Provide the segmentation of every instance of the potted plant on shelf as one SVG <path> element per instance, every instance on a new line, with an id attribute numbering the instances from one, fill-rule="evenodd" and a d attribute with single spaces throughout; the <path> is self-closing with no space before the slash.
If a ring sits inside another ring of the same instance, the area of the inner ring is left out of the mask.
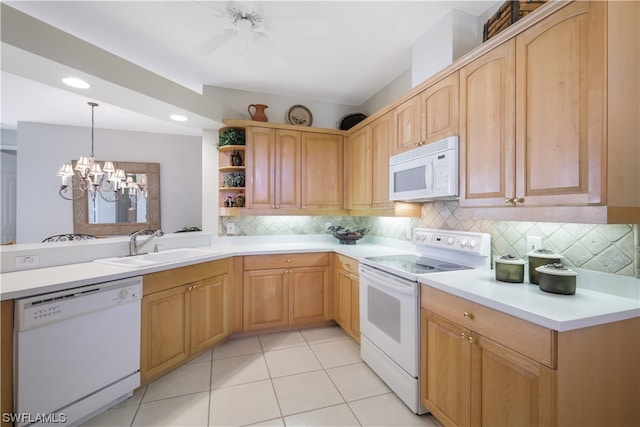
<path id="1" fill-rule="evenodd" d="M 244 129 L 230 128 L 226 129 L 219 134 L 219 140 L 217 146 L 218 149 L 224 146 L 237 145 L 245 145 L 245 133 Z"/>

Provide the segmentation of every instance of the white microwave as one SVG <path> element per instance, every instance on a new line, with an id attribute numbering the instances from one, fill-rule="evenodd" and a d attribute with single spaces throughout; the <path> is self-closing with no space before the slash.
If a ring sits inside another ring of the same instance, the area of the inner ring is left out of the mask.
<path id="1" fill-rule="evenodd" d="M 405 201 L 428 201 L 438 199 L 454 199 L 458 197 L 458 136 L 454 136 L 422 146 L 390 157 L 390 167 L 389 180 L 390 200 Z"/>

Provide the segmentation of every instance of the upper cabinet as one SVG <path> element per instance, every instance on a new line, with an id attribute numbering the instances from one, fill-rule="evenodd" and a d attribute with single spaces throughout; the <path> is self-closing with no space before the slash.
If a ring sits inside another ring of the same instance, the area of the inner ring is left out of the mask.
<path id="1" fill-rule="evenodd" d="M 640 7 L 637 2 L 597 2 L 550 3 L 555 10 L 547 16 L 467 63 L 460 70 L 460 207 L 492 207 L 474 211 L 475 218 L 602 223 L 636 223 L 640 217 L 639 173 L 636 166 L 640 156 L 637 141 L 638 129 L 638 98 L 624 94 L 628 90 L 638 92 L 638 40 L 632 34 L 640 22 Z M 630 118 L 635 113 L 635 120 L 621 120 L 617 117 L 620 112 Z"/>
<path id="2" fill-rule="evenodd" d="M 506 198 L 515 197 L 515 40 L 510 40 L 485 54 L 467 65 L 460 70 L 460 114 L 461 128 L 459 140 L 459 164 L 460 206 L 503 206 Z"/>
<path id="3" fill-rule="evenodd" d="M 452 136 L 457 136 L 459 132 L 459 74 L 457 71 L 453 73 L 430 86 L 421 93 L 422 135 L 422 140 L 425 144 L 437 141 Z"/>
<path id="4" fill-rule="evenodd" d="M 296 126 L 261 124 L 255 127 L 247 122 L 228 121 L 235 125 L 244 124 L 246 129 L 246 151 L 245 155 L 246 189 L 245 209 L 236 211 L 222 210 L 222 214 L 263 215 L 275 214 L 280 215 L 311 215 L 328 213 L 335 214 L 344 213 L 343 152 L 343 134 L 339 131 L 335 133 L 320 130 L 316 132 L 303 130 Z"/>
<path id="5" fill-rule="evenodd" d="M 317 210 L 336 211 L 344 209 L 343 154 L 343 136 L 324 133 L 302 132 L 302 210 Z"/>
<path id="6" fill-rule="evenodd" d="M 390 146 L 392 156 L 413 148 L 451 136 L 458 135 L 459 129 L 459 88 L 458 73 L 457 71 L 429 86 L 425 90 L 394 108 L 395 134 Z"/>
<path id="7" fill-rule="evenodd" d="M 389 112 L 376 119 L 368 125 L 350 135 L 345 143 L 345 175 L 347 175 L 347 208 L 360 210 L 393 209 L 393 203 L 389 199 L 389 152 L 390 142 L 393 138 L 393 112 Z"/>

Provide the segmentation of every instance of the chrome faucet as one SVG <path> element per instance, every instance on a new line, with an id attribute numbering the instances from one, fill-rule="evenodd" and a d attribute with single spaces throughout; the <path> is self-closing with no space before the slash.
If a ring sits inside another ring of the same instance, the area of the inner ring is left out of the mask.
<path id="1" fill-rule="evenodd" d="M 147 230 L 140 230 L 135 232 L 130 235 L 129 246 L 129 255 L 132 256 L 137 255 L 139 251 L 153 239 L 156 237 L 160 237 L 164 235 L 163 230 L 157 230 L 148 236 L 149 237 L 139 244 L 137 242 L 137 237 L 142 234 L 149 231 Z"/>

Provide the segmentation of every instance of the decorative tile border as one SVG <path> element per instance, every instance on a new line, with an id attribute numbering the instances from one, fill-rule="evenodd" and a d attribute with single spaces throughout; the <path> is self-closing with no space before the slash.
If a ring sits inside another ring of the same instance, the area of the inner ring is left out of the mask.
<path id="1" fill-rule="evenodd" d="M 475 220 L 470 220 L 459 214 L 457 201 L 423 203 L 421 218 L 302 216 L 221 217 L 219 234 L 224 236 L 227 222 L 234 222 L 237 235 L 325 234 L 325 224 L 329 223 L 347 228 L 369 227 L 369 235 L 400 239 L 406 239 L 406 229 L 419 227 L 460 230 L 489 233 L 492 237 L 492 255 L 511 254 L 518 257 L 524 257 L 527 251 L 526 244 L 526 236 L 541 236 L 543 248 L 565 255 L 564 263 L 568 266 L 629 276 L 640 277 L 640 224 L 604 225 L 586 224 Z"/>

